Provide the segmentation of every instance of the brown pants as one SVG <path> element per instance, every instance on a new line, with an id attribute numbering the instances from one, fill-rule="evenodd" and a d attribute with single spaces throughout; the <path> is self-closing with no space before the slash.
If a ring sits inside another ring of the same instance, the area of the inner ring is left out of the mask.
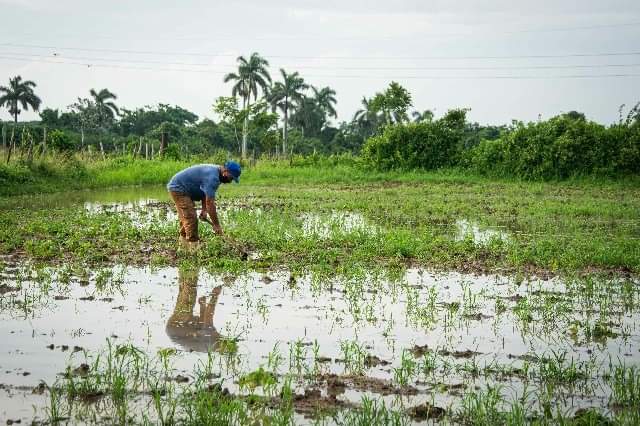
<path id="1" fill-rule="evenodd" d="M 170 194 L 175 203 L 180 223 L 180 235 L 189 241 L 199 241 L 198 232 L 198 221 L 194 201 L 187 195 L 183 193 L 170 191 Z"/>

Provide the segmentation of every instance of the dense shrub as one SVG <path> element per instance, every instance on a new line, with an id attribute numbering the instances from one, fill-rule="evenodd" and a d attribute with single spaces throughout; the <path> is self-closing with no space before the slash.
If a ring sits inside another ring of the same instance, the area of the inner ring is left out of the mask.
<path id="1" fill-rule="evenodd" d="M 181 160 L 180 147 L 176 144 L 169 144 L 163 154 L 163 158 L 171 159 L 177 161 Z"/>
<path id="2" fill-rule="evenodd" d="M 74 149 L 75 145 L 71 137 L 62 130 L 52 130 L 48 136 L 48 140 L 51 147 L 60 152 L 70 152 Z"/>
<path id="3" fill-rule="evenodd" d="M 584 117 L 565 114 L 543 122 L 525 124 L 521 124 L 495 141 L 483 141 L 476 147 L 464 152 L 461 165 L 483 174 L 519 177 L 529 179 L 562 179 L 575 175 L 618 175 L 638 172 L 640 157 L 638 124 L 612 126 L 608 128 L 599 124 L 585 120 Z"/>
<path id="4" fill-rule="evenodd" d="M 427 121 L 418 123 L 398 124 L 387 126 L 380 135 L 374 136 L 367 140 L 362 151 L 363 159 L 374 166 L 382 169 L 401 168 L 409 168 L 434 169 L 457 165 L 464 137 L 465 110 L 452 110 L 439 120 L 431 122 Z"/>

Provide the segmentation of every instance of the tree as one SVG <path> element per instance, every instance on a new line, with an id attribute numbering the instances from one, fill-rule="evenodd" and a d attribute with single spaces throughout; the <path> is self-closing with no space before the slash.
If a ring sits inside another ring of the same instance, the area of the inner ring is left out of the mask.
<path id="1" fill-rule="evenodd" d="M 250 105 L 249 108 L 239 109 L 237 103 L 237 98 L 233 97 L 219 97 L 213 106 L 214 112 L 220 116 L 223 121 L 221 124 L 226 124 L 232 127 L 234 136 L 238 143 L 237 129 L 241 125 L 246 129 L 248 134 L 253 134 L 255 138 L 263 143 L 271 144 L 271 141 L 277 138 L 277 132 L 273 130 L 276 125 L 278 116 L 275 113 L 269 112 L 269 105 L 266 101 L 262 100 Z"/>
<path id="2" fill-rule="evenodd" d="M 335 109 L 335 104 L 337 103 L 335 90 L 334 90 L 329 87 L 325 87 L 319 90 L 315 87 L 311 86 L 314 93 L 314 99 L 319 108 L 324 112 L 327 117 L 337 118 L 337 113 Z"/>
<path id="3" fill-rule="evenodd" d="M 121 135 L 126 136 L 133 134 L 140 136 L 144 135 L 154 128 L 164 122 L 169 122 L 181 127 L 195 124 L 198 119 L 197 115 L 179 106 L 173 106 L 166 104 L 159 104 L 155 109 L 149 106 L 132 110 L 128 110 L 123 107 L 120 111 L 120 119 L 118 122 L 119 131 Z"/>
<path id="4" fill-rule="evenodd" d="M 240 96 L 243 100 L 243 109 L 249 109 L 252 94 L 257 101 L 258 89 L 261 89 L 264 93 L 271 82 L 271 78 L 268 72 L 267 68 L 269 64 L 267 60 L 261 57 L 257 52 L 251 54 L 248 60 L 242 56 L 237 58 L 238 66 L 238 72 L 225 75 L 224 82 L 235 81 L 232 91 L 232 97 Z M 243 127 L 241 154 L 242 158 L 246 158 L 248 129 L 248 115 L 246 115 Z"/>
<path id="5" fill-rule="evenodd" d="M 59 109 L 54 109 L 46 108 L 40 112 L 41 123 L 46 126 L 55 127 L 60 124 L 60 118 Z"/>
<path id="6" fill-rule="evenodd" d="M 283 153 L 286 154 L 287 150 L 288 128 L 289 111 L 293 103 L 300 103 L 304 96 L 303 91 L 309 87 L 299 75 L 297 71 L 288 75 L 284 69 L 280 69 L 283 82 L 277 81 L 269 92 L 268 100 L 271 105 L 278 108 L 282 111 L 284 116 L 283 121 Z"/>
<path id="7" fill-rule="evenodd" d="M 69 108 L 74 118 L 73 121 L 76 126 L 78 126 L 81 133 L 81 148 L 84 148 L 85 135 L 85 131 L 89 129 L 95 129 L 100 127 L 100 113 L 94 101 L 87 98 L 78 98 L 77 102 L 69 106 Z"/>
<path id="8" fill-rule="evenodd" d="M 291 117 L 291 124 L 302 129 L 302 137 L 318 137 L 325 123 L 325 113 L 318 105 L 314 98 L 310 97 L 304 97 L 298 104 L 294 112 Z"/>
<path id="9" fill-rule="evenodd" d="M 387 89 L 381 93 L 377 93 L 370 102 L 370 106 L 373 111 L 382 113 L 385 124 L 399 123 L 408 121 L 407 109 L 411 106 L 412 102 L 411 94 L 403 87 L 399 83 L 392 81 Z"/>
<path id="10" fill-rule="evenodd" d="M 112 123 L 119 114 L 118 108 L 112 100 L 118 99 L 116 95 L 105 88 L 97 92 L 93 89 L 90 90 L 90 94 L 97 111 L 97 123 L 99 127 L 103 128 L 108 124 Z"/>
<path id="11" fill-rule="evenodd" d="M 352 121 L 355 125 L 362 136 L 364 138 L 368 137 L 374 134 L 379 125 L 382 120 L 379 115 L 379 113 L 372 108 L 370 99 L 363 97 L 361 101 L 362 108 L 356 111 Z"/>
<path id="12" fill-rule="evenodd" d="M 33 90 L 37 85 L 31 80 L 23 81 L 21 76 L 17 76 L 9 80 L 9 86 L 0 86 L 0 107 L 7 106 L 10 114 L 14 117 L 14 122 L 17 123 L 17 118 L 21 111 L 20 106 L 26 111 L 30 106 L 33 111 L 38 111 L 42 100 L 37 96 L 35 94 Z"/>
<path id="13" fill-rule="evenodd" d="M 415 122 L 432 122 L 434 117 L 434 115 L 433 111 L 427 109 L 427 110 L 423 111 L 422 113 L 418 111 L 413 111 L 412 116 Z"/>

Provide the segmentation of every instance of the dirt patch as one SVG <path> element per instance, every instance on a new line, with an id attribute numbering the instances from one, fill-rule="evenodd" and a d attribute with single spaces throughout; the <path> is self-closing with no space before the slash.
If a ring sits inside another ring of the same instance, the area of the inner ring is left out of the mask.
<path id="1" fill-rule="evenodd" d="M 479 352 L 467 349 L 460 351 L 438 350 L 437 354 L 444 356 L 451 356 L 455 358 L 469 358 L 483 354 Z M 416 345 L 409 351 L 417 358 L 424 356 L 426 354 L 434 351 L 428 347 L 428 345 Z"/>
<path id="2" fill-rule="evenodd" d="M 318 413 L 333 411 L 339 409 L 352 408 L 357 407 L 353 404 L 336 398 L 336 395 L 332 395 L 322 396 L 320 389 L 314 388 L 305 389 L 304 394 L 298 394 L 294 395 L 293 402 L 294 408 L 297 413 L 301 414 L 306 418 L 314 417 Z"/>
<path id="3" fill-rule="evenodd" d="M 328 392 L 336 394 L 342 390 L 342 392 L 347 388 L 359 391 L 376 393 L 384 396 L 389 395 L 415 395 L 419 393 L 418 389 L 412 386 L 397 387 L 389 380 L 364 376 L 354 375 L 345 375 L 328 374 L 320 376 L 319 380 L 326 383 Z"/>
<path id="4" fill-rule="evenodd" d="M 68 375 L 80 377 L 86 377 L 88 374 L 90 370 L 90 366 L 86 363 L 82 363 L 80 366 L 70 371 L 71 372 L 66 374 Z"/>
<path id="5" fill-rule="evenodd" d="M 420 421 L 424 421 L 430 419 L 438 419 L 444 416 L 445 411 L 442 407 L 434 406 L 428 403 L 425 403 L 420 405 L 412 407 L 408 410 L 408 414 L 413 420 Z"/>
<path id="6" fill-rule="evenodd" d="M 19 288 L 18 287 L 10 286 L 6 284 L 2 284 L 1 286 L 0 284 L 0 295 L 3 295 L 10 292 L 14 292 L 19 290 Z"/>
<path id="7" fill-rule="evenodd" d="M 493 316 L 487 315 L 481 313 L 477 313 L 475 314 L 470 314 L 464 315 L 464 318 L 472 320 L 480 321 L 480 320 L 493 318 Z"/>
<path id="8" fill-rule="evenodd" d="M 540 358 L 534 355 L 527 354 L 517 355 L 512 354 L 508 354 L 508 358 L 511 359 L 516 359 L 529 362 L 540 362 Z"/>
<path id="9" fill-rule="evenodd" d="M 390 364 L 390 362 L 386 360 L 380 358 L 374 355 L 367 355 L 364 361 L 364 364 L 367 368 L 381 366 L 385 366 Z"/>

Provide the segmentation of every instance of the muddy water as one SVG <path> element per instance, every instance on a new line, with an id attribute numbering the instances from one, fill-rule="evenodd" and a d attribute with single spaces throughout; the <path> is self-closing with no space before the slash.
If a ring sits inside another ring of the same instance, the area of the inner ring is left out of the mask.
<path id="1" fill-rule="evenodd" d="M 177 373 L 192 379 L 193 367 L 208 357 L 207 352 L 220 353 L 223 341 L 238 339 L 238 351 L 231 369 L 226 366 L 218 371 L 232 393 L 240 393 L 236 378 L 267 364 L 268 354 L 277 348 L 285 359 L 279 373 L 291 372 L 291 353 L 297 349 L 303 369 L 325 375 L 350 373 L 357 369 L 367 377 L 389 381 L 398 392 L 390 392 L 349 382 L 337 399 L 358 403 L 364 394 L 385 400 L 391 407 L 402 409 L 427 401 L 441 407 L 459 408 L 462 393 L 498 384 L 508 400 L 524 395 L 525 382 L 543 383 L 540 358 L 555 359 L 562 368 L 572 363 L 584 369 L 586 378 L 563 388 L 554 404 L 566 413 L 593 406 L 608 410 L 611 388 L 604 379 L 609 360 L 640 366 L 638 283 L 609 280 L 589 284 L 557 280 L 525 280 L 497 275 L 479 276 L 412 269 L 399 278 L 365 276 L 349 279 L 317 280 L 310 276 L 291 276 L 287 270 L 249 271 L 244 275 L 214 274 L 192 267 L 151 269 L 119 266 L 81 276 L 62 269 L 39 269 L 6 257 L 1 262 L 0 284 L 6 289 L 0 297 L 0 419 L 43 420 L 48 395 L 31 392 L 41 381 L 52 385 L 68 367 L 92 360 L 110 344 L 131 343 L 151 356 L 168 347 L 178 351 L 171 361 Z M 175 220 L 162 188 L 152 195 L 120 194 L 72 197 L 73 202 L 88 211 L 130 215 L 142 227 L 158 221 Z M 335 232 L 376 232 L 376 227 L 360 215 L 350 212 L 336 212 L 323 216 L 306 214 L 299 217 L 302 231 L 325 239 Z M 485 230 L 470 222 L 460 221 L 461 235 L 471 235 L 477 244 L 508 237 Z M 406 382 L 416 391 L 404 396 L 398 383 L 398 371 L 402 370 L 403 358 L 418 364 Z M 349 360 L 355 346 L 372 358 L 364 366 Z M 428 373 L 418 371 L 427 358 L 435 365 Z M 534 392 L 524 399 L 533 403 L 538 397 Z M 594 333 L 596 323 L 607 332 Z M 298 392 L 309 386 L 301 379 Z"/>
<path id="2" fill-rule="evenodd" d="M 286 358 L 290 345 L 300 342 L 307 365 L 313 364 L 312 344 L 318 344 L 320 357 L 331 359 L 320 367 L 326 373 L 343 374 L 346 368 L 341 342 L 357 342 L 371 355 L 378 357 L 381 365 L 366 368 L 366 376 L 393 380 L 393 369 L 401 366 L 402 350 L 441 351 L 440 360 L 454 365 L 496 365 L 521 367 L 525 357 L 565 351 L 577 362 L 604 361 L 607 356 L 637 364 L 640 341 L 638 333 L 599 342 L 574 341 L 566 330 L 557 330 L 555 322 L 537 321 L 526 326 L 512 313 L 496 314 L 495 300 L 506 300 L 509 307 L 516 305 L 509 300 L 541 293 L 556 294 L 564 288 L 560 282 L 538 281 L 516 285 L 510 278 L 495 276 L 468 276 L 455 273 L 435 274 L 422 270 L 411 270 L 398 282 L 368 280 L 349 282 L 314 282 L 308 277 L 298 278 L 293 285 L 287 271 L 253 272 L 241 277 L 214 275 L 199 270 L 168 268 L 157 269 L 117 268 L 101 291 L 96 290 L 96 281 L 101 272 L 91 277 L 88 283 L 58 284 L 53 270 L 51 283 L 33 282 L 18 269 L 5 267 L 2 283 L 23 288 L 3 295 L 0 316 L 0 356 L 2 417 L 29 420 L 33 415 L 32 406 L 40 397 L 29 392 L 41 382 L 53 383 L 68 365 L 76 366 L 85 361 L 85 351 L 91 354 L 104 350 L 107 338 L 115 343 L 130 342 L 152 355 L 162 348 L 174 348 L 179 351 L 173 361 L 177 370 L 188 377 L 197 361 L 204 359 L 208 350 L 217 351 L 221 337 L 239 337 L 239 356 L 236 371 L 250 372 L 265 364 L 267 356 L 277 344 Z M 409 382 L 421 391 L 417 396 L 403 397 L 405 404 L 433 398 L 441 407 L 456 403 L 456 393 L 432 392 L 432 385 L 439 382 L 466 387 L 483 385 L 485 379 L 470 379 L 464 374 L 454 372 L 434 379 L 429 385 L 416 378 Z M 572 397 L 571 406 L 606 405 L 607 391 L 595 389 L 590 395 Z M 638 316 L 634 314 L 623 317 L 615 330 L 636 330 Z M 339 397 L 358 402 L 363 392 L 357 389 L 349 389 Z M 520 386 L 518 377 L 509 377 L 507 383 L 516 394 Z M 422 314 L 413 312 L 431 304 L 434 310 Z M 227 372 L 229 386 L 233 387 L 233 373 Z M 385 397 L 393 405 L 396 396 Z M 449 306 L 460 304 L 455 313 Z"/>

